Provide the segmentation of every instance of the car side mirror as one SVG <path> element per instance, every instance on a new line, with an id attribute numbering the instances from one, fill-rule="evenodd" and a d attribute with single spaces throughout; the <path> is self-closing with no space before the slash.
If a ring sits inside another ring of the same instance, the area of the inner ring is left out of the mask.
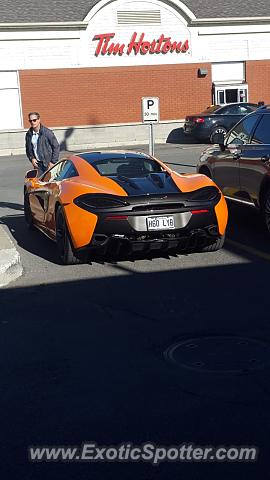
<path id="1" fill-rule="evenodd" d="M 25 178 L 31 179 L 32 178 L 36 178 L 38 175 L 38 170 L 36 169 L 32 170 L 31 170 L 27 172 Z"/>
<path id="2" fill-rule="evenodd" d="M 231 154 L 232 154 L 237 158 L 238 156 L 239 158 L 241 154 L 243 149 L 242 145 L 238 144 L 233 144 L 233 143 L 229 145 L 228 148 Z"/>

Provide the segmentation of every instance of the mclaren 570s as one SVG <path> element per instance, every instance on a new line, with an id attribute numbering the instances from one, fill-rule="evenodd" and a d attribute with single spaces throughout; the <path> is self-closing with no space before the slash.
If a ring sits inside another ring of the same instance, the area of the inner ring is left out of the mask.
<path id="1" fill-rule="evenodd" d="M 80 153 L 61 160 L 39 177 L 36 170 L 28 171 L 25 178 L 24 191 L 24 205 L 25 219 L 29 228 L 35 226 L 56 243 L 61 264 L 79 263 L 95 255 L 100 256 L 126 256 L 140 252 L 144 254 L 154 251 L 180 253 L 205 252 L 216 251 L 223 246 L 228 215 L 226 202 L 221 192 L 213 181 L 202 174 L 178 174 L 161 161 L 145 153 L 126 151 L 93 151 L 86 153 Z"/>

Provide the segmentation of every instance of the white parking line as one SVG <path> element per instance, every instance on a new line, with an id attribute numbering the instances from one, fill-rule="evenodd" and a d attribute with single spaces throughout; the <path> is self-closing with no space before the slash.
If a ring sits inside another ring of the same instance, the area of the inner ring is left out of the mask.
<path id="1" fill-rule="evenodd" d="M 199 149 L 203 148 L 207 148 L 207 145 L 203 146 L 205 145 L 192 145 L 188 146 L 182 147 L 183 151 L 185 149 L 190 149 L 199 148 L 197 149 L 201 148 Z"/>

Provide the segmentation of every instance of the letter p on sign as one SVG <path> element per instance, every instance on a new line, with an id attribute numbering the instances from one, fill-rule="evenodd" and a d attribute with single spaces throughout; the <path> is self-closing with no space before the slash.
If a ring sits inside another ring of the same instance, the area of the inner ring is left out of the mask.
<path id="1" fill-rule="evenodd" d="M 142 97 L 142 122 L 145 123 L 158 123 L 159 121 L 159 98 L 157 97 Z"/>

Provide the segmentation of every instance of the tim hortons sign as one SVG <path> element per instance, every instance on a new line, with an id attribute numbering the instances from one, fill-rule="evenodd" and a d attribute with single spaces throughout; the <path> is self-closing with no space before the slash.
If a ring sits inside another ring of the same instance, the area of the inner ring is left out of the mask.
<path id="1" fill-rule="evenodd" d="M 189 44 L 187 39 L 184 41 L 173 41 L 170 36 L 160 35 L 158 39 L 153 39 L 151 40 L 145 39 L 145 33 L 141 33 L 140 37 L 136 32 L 134 32 L 129 43 L 128 44 L 111 42 L 111 39 L 115 37 L 115 33 L 108 33 L 96 34 L 92 39 L 98 42 L 95 52 L 95 56 L 104 55 L 117 55 L 121 56 L 125 54 L 129 55 L 133 53 L 136 55 L 139 54 L 143 55 L 148 54 L 155 54 L 180 53 L 186 53 L 189 49 Z"/>

